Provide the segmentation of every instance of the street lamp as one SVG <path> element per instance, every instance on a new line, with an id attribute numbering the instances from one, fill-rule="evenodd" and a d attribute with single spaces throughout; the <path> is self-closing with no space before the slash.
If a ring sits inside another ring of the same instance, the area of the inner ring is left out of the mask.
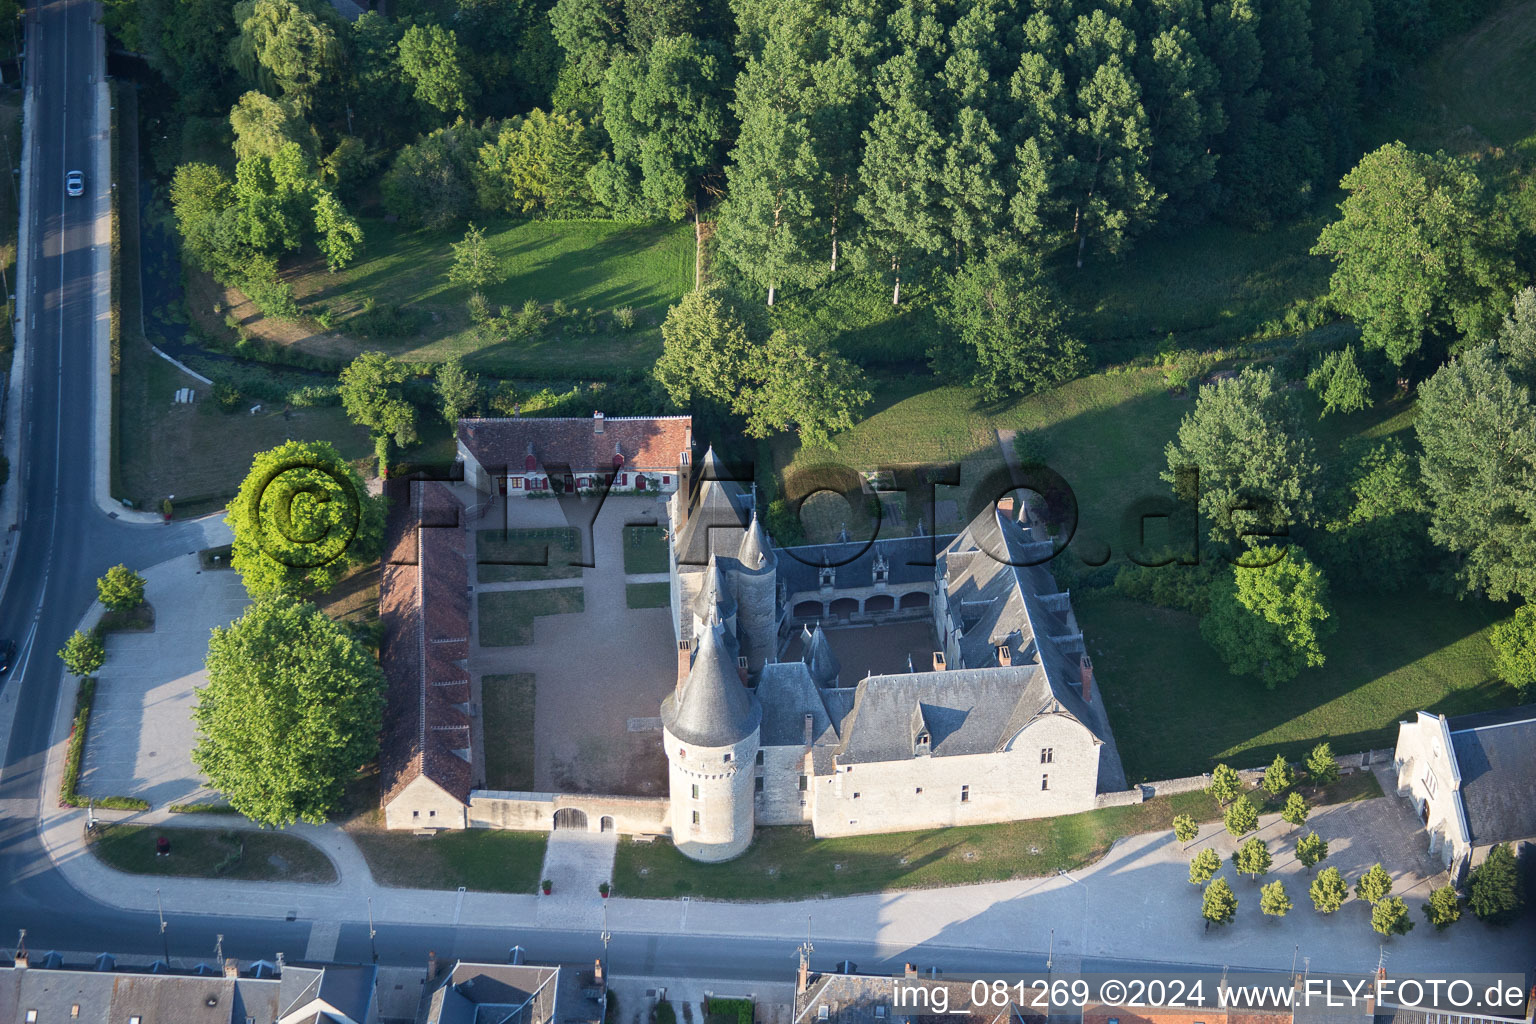
<path id="1" fill-rule="evenodd" d="M 372 960 L 376 965 L 379 958 L 376 947 L 375 940 L 377 934 L 374 925 L 372 910 L 372 898 L 370 895 L 367 900 L 369 931 L 370 947 L 372 956 Z"/>
<path id="2" fill-rule="evenodd" d="M 161 891 L 158 887 L 155 891 L 157 902 L 157 913 L 159 917 L 159 929 L 163 945 L 164 961 L 167 967 L 170 967 L 170 958 L 168 946 L 167 923 L 164 917 L 161 899 Z"/>

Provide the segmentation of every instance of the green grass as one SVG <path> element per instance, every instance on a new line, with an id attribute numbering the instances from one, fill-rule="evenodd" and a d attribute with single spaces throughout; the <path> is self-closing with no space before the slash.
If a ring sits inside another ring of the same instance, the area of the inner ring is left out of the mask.
<path id="1" fill-rule="evenodd" d="M 334 866 L 326 855 L 310 843 L 295 836 L 267 830 L 220 830 L 151 825 L 118 824 L 104 824 L 88 839 L 89 848 L 102 862 L 121 871 L 142 875 L 321 883 L 334 883 L 338 877 Z M 156 840 L 163 836 L 170 841 L 170 855 L 162 858 L 156 854 Z"/>
<path id="2" fill-rule="evenodd" d="M 121 611 L 105 610 L 97 628 L 103 633 L 122 632 L 152 632 L 155 627 L 155 615 L 153 606 L 146 600 L 133 608 Z"/>
<path id="3" fill-rule="evenodd" d="M 545 833 L 476 829 L 442 832 L 427 838 L 406 833 L 359 829 L 350 834 L 367 860 L 374 880 L 383 886 L 453 890 L 460 886 L 478 892 L 533 893 L 539 881 L 548 837 Z"/>
<path id="4" fill-rule="evenodd" d="M 519 591 L 482 592 L 478 599 L 480 639 L 481 646 L 510 646 L 531 644 L 533 639 L 533 620 L 539 616 L 573 613 L 584 610 L 584 590 L 578 587 Z"/>
<path id="5" fill-rule="evenodd" d="M 667 560 L 668 554 L 667 544 L 663 530 L 658 527 L 627 527 L 624 532 L 624 573 L 629 574 L 640 574 L 668 572 Z"/>
<path id="6" fill-rule="evenodd" d="M 493 309 L 505 304 L 519 309 L 530 298 L 548 307 L 557 299 L 582 312 L 589 307 L 602 314 L 597 334 L 575 334 L 570 320 L 549 325 L 539 336 L 520 340 L 482 340 L 472 331 L 465 305 L 470 291 L 447 281 L 452 261 L 451 243 L 461 240 L 463 231 L 434 232 L 366 218 L 364 258 L 347 270 L 331 275 L 317 259 L 289 275 L 305 308 L 321 303 L 339 315 L 334 332 L 318 331 L 292 342 L 298 349 L 343 359 L 365 349 L 381 349 L 404 359 L 435 362 L 461 355 L 472 368 L 505 376 L 568 376 L 624 368 L 647 369 L 661 351 L 659 327 L 667 309 L 694 285 L 693 225 L 637 225 L 606 222 L 489 220 L 480 224 L 507 277 L 484 291 Z M 347 317 L 361 309 L 365 298 L 414 308 L 425 322 L 415 337 L 358 339 L 347 336 Z M 634 328 L 625 331 L 614 322 L 611 311 L 628 306 L 638 314 Z"/>
<path id="7" fill-rule="evenodd" d="M 579 536 L 574 529 L 550 530 L 510 530 L 493 528 L 476 531 L 477 578 L 479 583 L 577 578 L 582 575 L 582 566 L 570 564 L 571 558 L 580 559 Z"/>
<path id="8" fill-rule="evenodd" d="M 484 732 L 496 739 L 485 746 L 486 788 L 507 791 L 532 791 L 534 782 L 533 731 L 535 704 L 535 676 L 530 673 L 484 675 L 481 680 Z"/>
<path id="9" fill-rule="evenodd" d="M 669 898 L 684 894 L 719 899 L 784 900 L 975 883 L 1046 875 L 1083 866 L 1100 858 L 1121 836 L 1169 828 L 1175 813 L 1189 813 L 1204 821 L 1218 817 L 1215 802 L 1200 791 L 1057 818 L 868 836 L 816 839 L 806 827 L 759 828 L 752 846 L 738 859 L 722 864 L 701 864 L 684 858 L 669 841 L 620 841 L 614 871 L 615 892 L 626 897 Z"/>
<path id="10" fill-rule="evenodd" d="M 657 582 L 653 583 L 626 583 L 626 606 L 632 609 L 657 608 L 670 607 L 670 584 L 666 582 Z"/>
<path id="11" fill-rule="evenodd" d="M 1417 590 L 1388 594 L 1337 594 L 1334 605 L 1339 630 L 1324 647 L 1328 663 L 1270 691 L 1253 678 L 1233 676 L 1200 636 L 1196 617 L 1099 593 L 1077 595 L 1077 609 L 1130 781 L 1178 777 L 1207 771 L 1218 761 L 1259 768 L 1281 753 L 1295 762 L 1317 741 L 1328 739 L 1339 754 L 1393 745 L 1398 722 L 1419 709 L 1454 715 L 1516 702 L 1513 690 L 1493 678 L 1487 632 L 1507 611 L 1482 602 L 1431 595 Z"/>

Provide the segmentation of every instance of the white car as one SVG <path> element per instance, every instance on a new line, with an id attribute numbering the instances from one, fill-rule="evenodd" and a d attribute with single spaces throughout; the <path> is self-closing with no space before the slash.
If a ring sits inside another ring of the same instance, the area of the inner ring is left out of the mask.
<path id="1" fill-rule="evenodd" d="M 84 191 L 84 177 L 82 172 L 77 170 L 67 172 L 65 184 L 67 196 L 76 197 L 83 195 Z"/>

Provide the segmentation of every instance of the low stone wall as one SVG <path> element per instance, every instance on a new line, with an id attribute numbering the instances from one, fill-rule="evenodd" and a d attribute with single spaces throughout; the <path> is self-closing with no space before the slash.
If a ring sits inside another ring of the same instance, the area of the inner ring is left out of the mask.
<path id="1" fill-rule="evenodd" d="M 556 814 L 561 814 L 561 828 L 585 828 L 589 831 L 611 831 L 632 835 L 663 835 L 669 832 L 667 799 L 597 795 L 475 790 L 470 793 L 468 816 L 469 827 L 548 832 L 555 828 Z"/>
<path id="2" fill-rule="evenodd" d="M 1141 787 L 1134 787 L 1129 790 L 1097 794 L 1095 801 L 1095 808 L 1099 809 L 1108 807 L 1132 805 L 1143 803 L 1147 796 Z"/>

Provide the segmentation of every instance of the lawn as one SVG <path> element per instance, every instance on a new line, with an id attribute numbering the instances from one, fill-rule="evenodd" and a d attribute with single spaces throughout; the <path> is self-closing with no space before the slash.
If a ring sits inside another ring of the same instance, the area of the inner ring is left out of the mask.
<path id="1" fill-rule="evenodd" d="M 477 829 L 441 832 L 431 837 L 372 829 L 356 829 L 349 832 L 367 861 L 375 882 L 394 887 L 454 890 L 461 886 L 474 891 L 517 893 L 533 893 L 539 883 L 548 836 L 544 833 Z"/>
<path id="2" fill-rule="evenodd" d="M 531 529 L 511 530 L 491 528 L 476 531 L 477 580 L 481 583 L 578 578 L 582 575 L 582 566 L 569 563 L 572 558 L 581 558 L 579 533 L 573 529 Z"/>
<path id="3" fill-rule="evenodd" d="M 627 527 L 624 531 L 624 574 L 644 574 L 668 572 L 668 550 L 664 531 L 658 527 Z"/>
<path id="4" fill-rule="evenodd" d="M 626 583 L 626 604 L 628 608 L 634 609 L 670 607 L 670 584 L 666 582 L 657 582 L 653 583 Z"/>
<path id="5" fill-rule="evenodd" d="M 483 290 L 492 308 L 520 308 L 529 298 L 541 303 L 548 316 L 556 299 L 580 313 L 551 323 L 539 334 L 521 340 L 482 339 L 472 330 L 466 306 L 470 290 L 447 281 L 453 258 L 450 246 L 462 238 L 463 230 L 436 232 L 366 218 L 364 258 L 343 272 L 330 274 L 319 259 L 310 259 L 286 273 L 307 312 L 329 309 L 334 320 L 331 331 L 311 322 L 300 326 L 269 324 L 253 310 L 236 309 L 247 331 L 311 353 L 345 360 L 366 349 L 382 349 L 402 359 L 437 362 L 461 355 L 472 368 L 502 376 L 609 375 L 615 369 L 648 369 L 661 350 L 659 327 L 667 309 L 694 285 L 693 225 L 640 225 L 593 221 L 480 221 L 505 274 L 504 280 Z M 370 297 L 380 304 L 401 304 L 416 314 L 419 332 L 407 337 L 352 337 L 347 323 Z M 635 311 L 634 326 L 625 330 L 612 314 L 623 307 Z M 589 308 L 594 312 L 595 333 L 577 331 Z"/>
<path id="6" fill-rule="evenodd" d="M 484 735 L 497 737 L 487 744 L 485 753 L 486 789 L 508 791 L 532 791 L 534 782 L 533 729 L 535 702 L 535 676 L 530 673 L 484 675 L 481 679 Z"/>
<path id="7" fill-rule="evenodd" d="M 333 883 L 338 879 L 335 867 L 321 850 L 299 837 L 270 830 L 221 830 L 165 826 L 147 826 L 127 824 L 103 824 L 88 840 L 91 851 L 107 865 L 128 873 L 144 875 L 235 879 L 240 880 Z M 162 858 L 156 854 L 156 840 L 163 836 L 170 841 L 170 855 Z"/>
<path id="8" fill-rule="evenodd" d="M 481 592 L 478 599 L 480 645 L 485 646 L 510 646 L 531 644 L 533 639 L 533 620 L 539 616 L 574 613 L 584 611 L 584 590 L 579 587 L 549 589 Z"/>
<path id="9" fill-rule="evenodd" d="M 1078 591 L 1077 609 L 1130 782 L 1205 773 L 1219 760 L 1238 767 L 1262 767 L 1279 752 L 1295 762 L 1315 743 L 1326 738 L 1340 754 L 1393 745 L 1397 723 L 1419 709 L 1454 715 L 1516 702 L 1513 690 L 1492 677 L 1488 628 L 1510 611 L 1483 603 L 1411 590 L 1390 594 L 1336 595 L 1335 609 L 1339 630 L 1324 647 L 1328 663 L 1270 691 L 1254 678 L 1233 676 L 1199 634 L 1195 616 L 1125 600 L 1104 592 Z"/>
<path id="10" fill-rule="evenodd" d="M 971 884 L 1021 877 L 1038 877 L 1083 866 L 1100 858 L 1118 837 L 1169 828 L 1176 813 L 1189 813 L 1204 821 L 1218 817 L 1215 801 L 1199 791 L 1118 807 L 1053 818 L 880 835 L 817 839 L 804 827 L 760 828 L 746 854 L 725 864 L 699 864 L 680 855 L 668 840 L 642 843 L 621 839 L 614 869 L 615 892 L 625 897 L 668 898 L 685 895 L 723 899 L 778 900 L 850 895 L 877 891 Z"/>

